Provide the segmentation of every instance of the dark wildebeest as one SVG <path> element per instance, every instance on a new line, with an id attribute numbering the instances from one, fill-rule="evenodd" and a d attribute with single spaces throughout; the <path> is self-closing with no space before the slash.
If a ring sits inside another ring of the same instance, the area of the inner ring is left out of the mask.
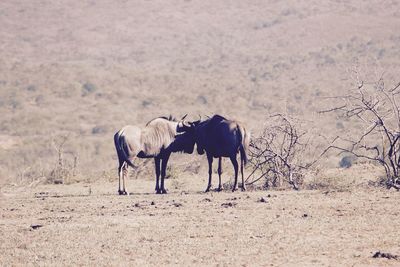
<path id="1" fill-rule="evenodd" d="M 179 152 L 192 153 L 194 149 L 194 123 L 184 121 L 185 115 L 179 122 L 175 121 L 171 116 L 169 118 L 163 117 L 156 118 L 147 123 L 145 128 L 129 125 L 124 127 L 114 135 L 114 141 L 118 156 L 119 164 L 118 170 L 119 178 L 119 188 L 118 193 L 121 195 L 126 195 L 125 176 L 127 177 L 128 165 L 135 168 L 133 162 L 135 158 L 154 158 L 155 162 L 156 181 L 156 185 L 155 189 L 157 194 L 167 193 L 164 186 L 164 179 L 166 175 L 166 168 L 171 152 Z M 158 182 L 161 174 L 161 183 Z M 121 187 L 121 178 L 122 180 L 122 190 Z"/>
<path id="2" fill-rule="evenodd" d="M 234 192 L 237 188 L 238 165 L 237 158 L 237 153 L 240 153 L 241 161 L 242 189 L 245 190 L 245 186 L 243 170 L 244 165 L 247 163 L 247 151 L 250 140 L 250 134 L 242 125 L 235 121 L 225 119 L 225 118 L 219 115 L 216 115 L 196 125 L 195 136 L 198 154 L 202 154 L 206 153 L 209 166 L 209 178 L 208 185 L 205 191 L 206 192 L 210 191 L 212 176 L 212 166 L 213 158 L 218 158 L 219 160 L 218 168 L 219 180 L 219 184 L 218 191 L 222 190 L 221 177 L 222 171 L 221 162 L 223 157 L 229 157 L 234 167 L 235 173 L 235 179 L 233 189 Z"/>

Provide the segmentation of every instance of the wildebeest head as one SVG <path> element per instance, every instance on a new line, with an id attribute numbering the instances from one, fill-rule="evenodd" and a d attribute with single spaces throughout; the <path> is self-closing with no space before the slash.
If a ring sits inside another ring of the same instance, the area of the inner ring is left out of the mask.
<path id="1" fill-rule="evenodd" d="M 186 132 L 190 129 L 191 125 L 190 122 L 185 121 L 185 119 L 187 115 L 188 114 L 184 115 L 178 123 L 177 126 L 177 133 L 181 133 Z"/>
<path id="2" fill-rule="evenodd" d="M 207 128 L 209 123 L 211 119 L 208 115 L 206 120 L 198 122 L 195 128 L 195 137 L 197 149 L 197 153 L 202 156 L 205 152 L 205 147 L 204 149 L 206 138 L 206 132 L 207 132 L 206 128 Z"/>
<path id="3" fill-rule="evenodd" d="M 190 154 L 193 153 L 195 142 L 195 131 L 196 127 L 200 122 L 200 120 L 192 122 L 186 121 L 184 121 L 185 115 L 178 125 L 177 131 L 178 133 L 175 138 L 174 142 L 171 144 L 170 148 L 172 152 L 182 152 Z"/>

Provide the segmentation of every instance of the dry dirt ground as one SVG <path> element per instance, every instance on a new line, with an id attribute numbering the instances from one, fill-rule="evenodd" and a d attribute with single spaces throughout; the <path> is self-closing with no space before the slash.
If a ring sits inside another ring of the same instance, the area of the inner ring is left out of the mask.
<path id="1" fill-rule="evenodd" d="M 130 180 L 129 185 L 132 193 L 128 196 L 117 196 L 116 183 L 102 182 L 91 184 L 55 185 L 43 185 L 32 188 L 6 187 L 2 191 L 0 214 L 0 266 L 21 265 L 127 265 L 182 265 L 259 266 L 385 266 L 400 266 L 400 260 L 371 257 L 378 251 L 400 255 L 399 214 L 398 204 L 400 199 L 398 192 L 374 188 L 361 188 L 343 191 L 308 190 L 294 191 L 261 191 L 202 193 L 206 182 L 200 179 L 196 181 L 188 177 L 181 180 L 177 188 L 171 180 L 167 180 L 168 195 L 151 194 L 154 181 Z"/>

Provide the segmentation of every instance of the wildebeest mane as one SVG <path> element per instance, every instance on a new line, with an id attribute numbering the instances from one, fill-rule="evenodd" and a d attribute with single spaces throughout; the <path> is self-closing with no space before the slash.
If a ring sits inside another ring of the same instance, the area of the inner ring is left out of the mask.
<path id="1" fill-rule="evenodd" d="M 176 122 L 165 117 L 160 117 L 154 119 L 148 123 L 142 132 L 141 138 L 141 142 L 143 146 L 143 152 L 149 155 L 157 155 L 160 151 L 160 149 L 168 147 L 172 143 L 175 138 L 176 132 Z"/>
<path id="2" fill-rule="evenodd" d="M 168 116 L 170 117 L 163 116 L 157 117 L 149 121 L 146 125 L 147 126 L 152 122 L 157 119 L 164 119 L 168 121 L 176 122 L 177 121 L 176 118 L 171 115 Z"/>

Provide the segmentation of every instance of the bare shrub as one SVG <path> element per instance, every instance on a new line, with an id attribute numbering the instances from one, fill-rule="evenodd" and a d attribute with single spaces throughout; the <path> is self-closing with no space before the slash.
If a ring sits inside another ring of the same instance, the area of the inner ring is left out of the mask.
<path id="1" fill-rule="evenodd" d="M 305 174 L 317 160 L 312 160 L 308 157 L 310 150 L 311 132 L 303 129 L 300 121 L 281 114 L 277 114 L 268 119 L 263 131 L 260 136 L 256 137 L 251 140 L 249 153 L 250 159 L 249 161 L 252 171 L 247 179 L 253 178 L 248 184 L 252 184 L 265 177 L 265 187 L 276 187 L 281 186 L 286 182 L 297 190 L 303 182 Z"/>
<path id="2" fill-rule="evenodd" d="M 177 179 L 179 176 L 179 172 L 178 168 L 171 165 L 167 166 L 167 174 L 165 178 L 166 179 Z"/>
<path id="3" fill-rule="evenodd" d="M 35 85 L 30 85 L 25 89 L 28 91 L 33 92 L 37 91 L 37 89 Z"/>
<path id="4" fill-rule="evenodd" d="M 47 182 L 51 183 L 60 184 L 64 184 L 70 182 L 71 178 L 76 176 L 78 174 L 76 173 L 78 162 L 78 156 L 73 153 L 69 156 L 71 157 L 66 157 L 65 146 L 69 139 L 69 135 L 62 135 L 57 137 L 52 140 L 53 145 L 57 153 L 57 161 L 56 165 L 50 173 L 47 178 Z"/>
<path id="5" fill-rule="evenodd" d="M 28 166 L 24 168 L 20 169 L 18 169 L 17 173 L 16 182 L 20 184 L 20 185 L 24 185 L 28 184 L 28 186 L 32 186 L 36 185 L 40 183 L 45 179 L 46 179 L 45 171 L 41 163 L 37 164 L 33 165 L 35 166 Z"/>
<path id="6" fill-rule="evenodd" d="M 152 174 L 154 170 L 154 164 L 152 159 L 139 159 L 141 160 L 136 160 L 134 163 L 136 167 L 137 168 L 130 168 L 129 175 L 129 177 L 133 179 L 137 179 L 143 177 L 152 177 Z"/>
<path id="7" fill-rule="evenodd" d="M 339 163 L 339 167 L 344 168 L 350 168 L 356 160 L 357 159 L 353 156 L 355 155 L 346 155 L 342 157 Z"/>
<path id="8" fill-rule="evenodd" d="M 146 108 L 150 106 L 153 105 L 153 101 L 149 99 L 150 100 L 144 100 L 142 101 L 142 105 L 145 109 Z"/>
<path id="9" fill-rule="evenodd" d="M 400 101 L 400 83 L 390 87 L 386 86 L 382 74 L 376 82 L 366 82 L 361 76 L 357 68 L 349 70 L 355 83 L 355 88 L 349 89 L 344 96 L 332 97 L 340 101 L 339 105 L 327 110 L 321 111 L 321 113 L 327 113 L 335 112 L 341 117 L 349 120 L 352 125 L 356 125 L 360 130 L 357 136 L 340 137 L 336 137 L 329 148 L 339 149 L 342 153 L 349 153 L 358 158 L 377 163 L 384 168 L 386 175 L 386 184 L 388 188 L 395 187 L 393 188 L 400 189 L 400 116 L 399 99 Z"/>
<path id="10" fill-rule="evenodd" d="M 91 132 L 93 133 L 91 134 L 103 134 L 107 133 L 108 130 L 106 126 L 102 125 L 98 125 L 94 127 L 93 127 Z"/>
<path id="11" fill-rule="evenodd" d="M 208 102 L 206 96 L 202 95 L 199 95 L 196 99 L 196 100 L 199 104 L 206 105 Z"/>
<path id="12" fill-rule="evenodd" d="M 82 96 L 86 96 L 96 91 L 97 90 L 97 86 L 95 84 L 88 82 L 87 82 L 82 85 Z"/>

